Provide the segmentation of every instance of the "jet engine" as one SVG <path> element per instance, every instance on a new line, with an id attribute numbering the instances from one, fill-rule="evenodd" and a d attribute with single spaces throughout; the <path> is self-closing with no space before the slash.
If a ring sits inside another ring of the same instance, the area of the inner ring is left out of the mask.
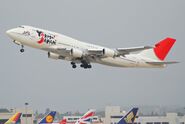
<path id="1" fill-rule="evenodd" d="M 83 55 L 83 51 L 79 49 L 73 48 L 72 48 L 70 52 L 70 55 L 73 57 L 77 58 L 81 58 Z"/>
<path id="2" fill-rule="evenodd" d="M 49 52 L 48 53 L 48 58 L 55 59 L 59 59 L 60 57 L 60 55 L 55 53 Z"/>
<path id="3" fill-rule="evenodd" d="M 108 49 L 104 48 L 103 51 L 103 56 L 108 57 L 114 57 L 115 55 L 115 51 L 111 49 Z"/>

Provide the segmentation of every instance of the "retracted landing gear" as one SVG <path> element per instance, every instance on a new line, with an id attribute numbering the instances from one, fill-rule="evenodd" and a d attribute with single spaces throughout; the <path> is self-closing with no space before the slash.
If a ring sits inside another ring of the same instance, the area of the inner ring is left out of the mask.
<path id="1" fill-rule="evenodd" d="M 77 67 L 75 63 L 76 62 L 71 62 L 72 68 L 76 68 Z"/>

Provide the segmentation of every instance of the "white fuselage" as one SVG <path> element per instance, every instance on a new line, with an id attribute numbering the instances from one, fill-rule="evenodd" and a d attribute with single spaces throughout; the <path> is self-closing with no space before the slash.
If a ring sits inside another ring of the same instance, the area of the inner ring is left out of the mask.
<path id="1" fill-rule="evenodd" d="M 44 50 L 49 52 L 49 49 L 54 48 L 60 46 L 60 48 L 70 49 L 73 48 L 83 51 L 83 52 L 89 49 L 100 50 L 100 49 L 104 49 L 113 51 L 115 49 L 112 49 L 105 47 L 100 46 L 87 43 L 83 42 L 77 40 L 58 33 L 53 32 L 29 26 L 21 26 L 7 31 L 8 36 L 14 40 L 17 44 L 29 46 L 35 48 Z M 106 65 L 120 67 L 164 67 L 164 65 L 155 65 L 147 64 L 146 61 L 153 61 L 153 59 L 151 60 L 142 56 L 139 54 L 129 54 L 124 56 L 108 57 L 104 57 L 88 58 L 90 62 L 103 64 Z M 62 56 L 62 59 L 72 61 L 74 60 L 74 57 L 69 55 L 64 52 L 62 52 L 56 54 L 59 54 Z"/>

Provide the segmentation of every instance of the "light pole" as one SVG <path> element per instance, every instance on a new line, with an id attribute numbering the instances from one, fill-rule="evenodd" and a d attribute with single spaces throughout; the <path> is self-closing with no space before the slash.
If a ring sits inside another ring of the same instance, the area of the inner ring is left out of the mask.
<path id="1" fill-rule="evenodd" d="M 26 124 L 27 124 L 27 106 L 29 105 L 26 101 L 25 105 L 25 109 L 26 113 L 25 111 L 26 119 Z"/>

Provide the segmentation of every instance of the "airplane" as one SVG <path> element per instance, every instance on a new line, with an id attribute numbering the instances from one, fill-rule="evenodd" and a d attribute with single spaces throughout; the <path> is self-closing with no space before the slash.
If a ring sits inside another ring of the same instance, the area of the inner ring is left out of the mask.
<path id="1" fill-rule="evenodd" d="M 22 114 L 23 113 L 16 112 L 18 113 L 15 113 L 10 119 L 9 117 L 9 121 L 8 119 L 4 124 L 17 124 L 19 119 L 20 119 L 20 118 Z"/>
<path id="2" fill-rule="evenodd" d="M 77 120 L 74 124 L 91 124 L 92 122 L 92 118 L 91 117 L 95 115 L 95 110 L 91 109 L 89 111 L 85 113 L 82 117 Z M 60 122 L 59 124 L 66 124 L 67 123 L 67 119 L 65 118 L 63 118 Z"/>
<path id="3" fill-rule="evenodd" d="M 53 123 L 54 118 L 56 113 L 56 111 L 52 111 L 50 112 L 43 118 L 42 118 L 38 124 L 48 124 L 46 123 L 50 124 Z"/>
<path id="4" fill-rule="evenodd" d="M 91 109 L 86 113 L 81 117 L 81 118 L 77 120 L 75 124 L 90 124 L 92 122 L 92 118 L 91 117 L 95 115 L 95 110 Z"/>
<path id="5" fill-rule="evenodd" d="M 58 59 L 70 61 L 73 68 L 77 68 L 76 64 L 80 64 L 80 68 L 81 67 L 85 69 L 92 68 L 91 63 L 97 63 L 109 66 L 116 67 L 130 67 L 153 68 L 162 68 L 169 64 L 179 63 L 175 61 L 164 61 L 168 53 L 173 45 L 176 41 L 176 39 L 168 37 L 160 41 L 153 46 L 145 46 L 125 48 L 113 48 L 115 49 L 105 47 L 84 42 L 80 41 L 64 35 L 50 31 L 29 26 L 22 25 L 12 29 L 5 32 L 13 41 L 15 43 L 21 46 L 20 52 L 24 52 L 24 46 L 27 45 L 27 46 L 43 50 L 48 52 L 48 58 L 54 59 L 58 60 Z"/>
<path id="6" fill-rule="evenodd" d="M 64 118 L 58 123 L 61 124 L 66 124 L 67 123 L 67 119 L 65 118 Z"/>
<path id="7" fill-rule="evenodd" d="M 133 109 L 129 111 L 126 115 L 121 118 L 117 124 L 133 124 L 135 120 L 138 110 L 138 108 L 133 108 Z"/>

